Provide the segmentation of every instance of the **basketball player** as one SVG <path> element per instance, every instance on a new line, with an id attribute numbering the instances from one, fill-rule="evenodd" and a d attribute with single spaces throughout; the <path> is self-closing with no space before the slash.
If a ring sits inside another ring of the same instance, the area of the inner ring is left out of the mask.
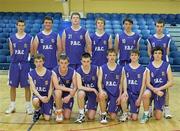
<path id="1" fill-rule="evenodd" d="M 70 62 L 69 66 L 75 69 L 76 69 L 80 66 L 81 62 L 81 55 L 85 52 L 92 53 L 91 44 L 91 40 L 89 36 L 89 34 L 86 29 L 82 28 L 80 25 L 80 14 L 76 12 L 73 12 L 71 16 L 71 20 L 72 26 L 68 28 L 65 29 L 62 35 L 62 40 L 63 50 L 69 58 Z"/>
<path id="2" fill-rule="evenodd" d="M 128 101 L 128 104 L 130 106 L 129 111 L 131 114 L 130 119 L 134 121 L 138 120 L 139 106 L 140 108 L 142 94 L 143 94 L 145 86 L 145 79 L 146 75 L 145 68 L 141 65 L 138 63 L 139 57 L 139 52 L 137 49 L 133 49 L 132 51 L 131 49 L 130 55 L 131 63 L 125 65 L 123 72 L 124 77 L 123 90 L 124 91 L 122 95 L 121 106 L 124 111 L 128 107 L 127 104 Z M 120 117 L 120 121 L 124 122 L 125 121 L 127 120 L 126 114 L 124 114 Z"/>
<path id="3" fill-rule="evenodd" d="M 164 34 L 163 33 L 164 28 L 165 24 L 164 21 L 160 20 L 158 20 L 155 25 L 156 25 L 156 34 L 152 35 L 154 36 L 149 37 L 147 41 L 148 41 L 148 54 L 151 59 L 152 62 L 153 58 L 151 53 L 153 48 L 157 47 L 155 46 L 159 46 L 163 49 L 163 53 L 162 60 L 168 62 L 169 62 L 169 58 L 168 57 L 170 50 L 170 46 L 171 38 L 168 36 Z M 167 120 L 168 119 L 172 118 L 172 116 L 169 109 L 169 91 L 167 88 L 166 99 L 166 100 L 164 108 L 164 116 Z M 150 110 L 152 113 L 152 108 L 150 105 Z M 151 112 L 150 115 L 152 114 Z"/>
<path id="4" fill-rule="evenodd" d="M 130 59 L 129 55 L 131 50 L 134 49 L 138 49 L 139 51 L 139 46 L 140 36 L 136 33 L 132 31 L 133 21 L 131 19 L 127 18 L 123 20 L 123 24 L 124 30 L 121 34 L 117 34 L 115 38 L 115 49 L 118 54 L 119 52 L 119 64 L 124 66 L 125 65 L 129 63 L 130 63 Z"/>
<path id="5" fill-rule="evenodd" d="M 98 67 L 94 65 L 91 65 L 91 57 L 89 53 L 85 53 L 83 54 L 82 55 L 81 61 L 82 65 L 77 69 L 77 83 L 78 87 L 77 98 L 79 110 L 79 115 L 76 121 L 74 122 L 79 123 L 81 123 L 85 121 L 85 112 L 84 114 L 85 108 L 85 101 L 86 103 L 88 111 L 87 114 L 89 120 L 94 120 L 96 113 L 98 103 L 97 102 L 98 92 L 98 88 L 97 84 L 98 80 Z M 87 103 L 86 101 L 87 99 Z"/>
<path id="6" fill-rule="evenodd" d="M 107 64 L 102 65 L 100 68 L 98 79 L 99 97 L 99 101 L 101 113 L 101 118 L 100 123 L 105 124 L 108 122 L 107 119 L 107 112 L 109 113 L 110 117 L 112 120 L 116 119 L 117 115 L 118 110 L 119 112 L 119 107 L 121 99 L 122 89 L 122 80 L 123 82 L 122 73 L 122 67 L 119 65 L 115 63 L 117 55 L 114 49 L 108 49 L 107 54 L 107 58 L 108 60 Z M 107 110 L 106 112 L 106 108 L 107 106 Z"/>
<path id="7" fill-rule="evenodd" d="M 11 62 L 9 70 L 9 84 L 11 88 L 10 89 L 10 96 L 11 102 L 8 109 L 4 112 L 7 114 L 15 112 L 15 108 L 16 92 L 16 87 L 17 89 L 19 85 L 19 83 L 21 87 L 25 89 L 25 94 L 26 104 L 25 102 L 26 112 L 28 114 L 32 114 L 33 112 L 32 107 L 30 101 L 31 94 L 28 81 L 28 73 L 30 70 L 30 66 L 28 61 L 29 53 L 32 52 L 32 40 L 33 40 L 32 36 L 29 35 L 24 32 L 25 27 L 25 23 L 24 20 L 18 20 L 16 24 L 17 32 L 16 34 L 12 35 L 9 39 L 9 43 L 11 59 Z"/>
<path id="8" fill-rule="evenodd" d="M 53 20 L 50 16 L 46 16 L 43 21 L 44 25 L 44 30 L 38 33 L 35 38 L 34 41 L 33 45 L 34 49 L 34 53 L 40 53 L 44 55 L 46 59 L 44 65 L 47 69 L 52 70 L 56 65 L 57 67 L 57 58 L 58 54 L 60 54 L 62 50 L 61 44 L 61 40 L 59 34 L 56 33 L 52 31 L 53 21 Z"/>
<path id="9" fill-rule="evenodd" d="M 112 48 L 112 39 L 111 35 L 107 34 L 104 29 L 105 24 L 105 20 L 101 17 L 96 19 L 96 32 L 91 36 L 92 44 L 92 64 L 95 65 L 100 66 L 107 63 L 107 59 L 106 54 L 108 49 Z"/>
<path id="10" fill-rule="evenodd" d="M 141 119 L 141 123 L 145 123 L 148 121 L 149 117 L 149 113 L 148 108 L 149 110 L 150 99 L 153 99 L 154 101 L 154 115 L 156 120 L 160 120 L 162 115 L 162 110 L 165 103 L 166 89 L 171 87 L 173 85 L 172 78 L 173 80 L 170 64 L 162 60 L 163 53 L 164 53 L 162 48 L 158 46 L 154 48 L 152 52 L 154 59 L 152 62 L 151 61 L 147 67 L 147 77 L 146 84 L 147 88 L 143 95 L 143 99 L 144 113 L 142 118 Z"/>
<path id="11" fill-rule="evenodd" d="M 66 119 L 70 119 L 73 106 L 74 102 L 74 98 L 73 97 L 77 89 L 76 82 L 76 73 L 74 69 L 68 66 L 69 62 L 69 58 L 65 55 L 60 55 L 58 59 L 58 63 L 59 65 L 53 69 L 53 72 L 55 72 L 57 79 L 55 82 L 58 81 L 58 85 L 59 83 L 60 85 L 57 89 L 57 86 L 55 86 L 55 94 L 56 112 L 56 121 L 58 122 L 62 122 L 64 118 Z M 54 82 L 54 80 L 52 81 Z"/>
<path id="12" fill-rule="evenodd" d="M 36 54 L 34 57 L 34 63 L 36 67 L 36 68 L 29 72 L 29 80 L 31 89 L 33 93 L 32 100 L 33 105 L 35 109 L 33 119 L 34 123 L 35 122 L 38 120 L 41 115 L 42 113 L 43 115 L 45 120 L 50 120 L 51 113 L 52 113 L 53 102 L 52 91 L 53 93 L 52 80 L 53 75 L 51 71 L 44 67 L 43 65 L 45 61 L 45 57 L 41 54 Z"/>

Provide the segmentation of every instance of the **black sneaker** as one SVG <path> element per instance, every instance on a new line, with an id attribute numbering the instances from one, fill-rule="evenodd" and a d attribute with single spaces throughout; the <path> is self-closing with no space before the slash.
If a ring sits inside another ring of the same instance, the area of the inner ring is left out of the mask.
<path id="1" fill-rule="evenodd" d="M 79 115 L 76 121 L 75 122 L 75 123 L 79 123 L 80 124 L 84 122 L 85 120 L 85 115 L 83 114 L 79 114 Z"/>
<path id="2" fill-rule="evenodd" d="M 38 121 L 40 116 L 41 116 L 40 109 L 39 111 L 35 111 L 33 117 L 33 122 L 34 122 Z"/>

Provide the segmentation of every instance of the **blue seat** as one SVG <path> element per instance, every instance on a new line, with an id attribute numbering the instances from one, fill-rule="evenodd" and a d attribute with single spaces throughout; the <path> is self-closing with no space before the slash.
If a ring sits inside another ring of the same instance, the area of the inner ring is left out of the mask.
<path id="1" fill-rule="evenodd" d="M 148 57 L 148 55 L 147 50 L 141 50 L 140 52 L 140 56 L 143 57 Z"/>
<path id="2" fill-rule="evenodd" d="M 5 38 L 0 37 L 0 43 L 6 43 L 7 41 L 7 39 Z"/>
<path id="3" fill-rule="evenodd" d="M 0 49 L 3 49 L 3 44 L 0 44 Z"/>
<path id="4" fill-rule="evenodd" d="M 174 65 L 173 64 L 174 59 L 171 57 L 169 57 L 169 61 L 170 65 Z"/>
<path id="5" fill-rule="evenodd" d="M 95 19 L 94 14 L 95 13 L 87 13 L 86 17 L 88 18 L 86 19 L 93 20 Z"/>
<path id="6" fill-rule="evenodd" d="M 139 63 L 144 65 L 148 65 L 150 61 L 149 57 L 141 57 L 140 56 Z"/>
<path id="7" fill-rule="evenodd" d="M 10 33 L 11 33 L 12 29 L 11 31 L 11 28 L 3 28 L 3 32 Z"/>
<path id="8" fill-rule="evenodd" d="M 170 52 L 170 57 L 175 58 L 176 58 L 180 57 L 180 52 L 178 51 L 174 51 Z"/>
<path id="9" fill-rule="evenodd" d="M 114 34 L 120 34 L 122 31 L 122 29 L 117 28 L 115 29 L 114 30 Z"/>
<path id="10" fill-rule="evenodd" d="M 0 55 L 2 55 L 6 56 L 10 55 L 10 53 L 9 49 L 0 49 Z"/>
<path id="11" fill-rule="evenodd" d="M 174 58 L 173 63 L 175 65 L 180 65 L 180 58 Z"/>
<path id="12" fill-rule="evenodd" d="M 6 56 L 2 55 L 0 55 L 0 63 L 6 63 L 7 61 Z"/>
<path id="13" fill-rule="evenodd" d="M 3 45 L 3 49 L 9 49 L 9 44 L 5 43 Z"/>

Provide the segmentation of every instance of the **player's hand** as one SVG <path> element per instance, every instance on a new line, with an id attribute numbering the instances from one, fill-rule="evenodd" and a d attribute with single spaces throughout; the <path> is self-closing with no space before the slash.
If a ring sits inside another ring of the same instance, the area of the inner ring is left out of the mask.
<path id="1" fill-rule="evenodd" d="M 125 92 L 122 94 L 123 99 L 124 97 L 126 101 L 127 99 L 128 101 L 128 95 L 127 91 L 123 91 Z"/>
<path id="2" fill-rule="evenodd" d="M 158 91 L 156 94 L 161 97 L 165 94 L 161 91 Z"/>
<path id="3" fill-rule="evenodd" d="M 120 105 L 121 101 L 121 97 L 119 96 L 116 101 L 116 105 Z"/>
<path id="4" fill-rule="evenodd" d="M 138 98 L 135 103 L 136 106 L 139 107 L 141 103 L 141 99 L 139 98 Z"/>
<path id="5" fill-rule="evenodd" d="M 97 97 L 98 95 L 98 91 L 94 88 L 93 87 L 93 91 L 96 95 Z"/>
<path id="6" fill-rule="evenodd" d="M 68 103 L 70 101 L 71 97 L 70 95 L 67 96 L 63 98 L 63 103 Z"/>
<path id="7" fill-rule="evenodd" d="M 75 95 L 75 91 L 72 89 L 71 88 L 70 95 L 73 96 Z"/>
<path id="8" fill-rule="evenodd" d="M 49 100 L 47 96 L 41 96 L 40 100 L 44 103 L 48 103 Z"/>

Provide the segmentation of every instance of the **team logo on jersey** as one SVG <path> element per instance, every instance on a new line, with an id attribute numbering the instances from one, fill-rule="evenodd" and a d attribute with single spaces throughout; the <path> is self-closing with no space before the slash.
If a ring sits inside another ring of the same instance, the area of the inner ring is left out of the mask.
<path id="1" fill-rule="evenodd" d="M 96 43 L 97 42 L 93 41 L 93 44 L 96 45 Z"/>
<path id="2" fill-rule="evenodd" d="M 151 77 L 154 77 L 154 75 L 152 71 L 151 73 Z"/>
<path id="3" fill-rule="evenodd" d="M 34 85 L 36 85 L 36 80 L 33 81 Z"/>
<path id="4" fill-rule="evenodd" d="M 126 73 L 126 77 L 128 78 L 129 77 L 129 73 Z"/>
<path id="5" fill-rule="evenodd" d="M 165 76 L 165 72 L 163 70 L 162 72 L 162 76 Z"/>
<path id="6" fill-rule="evenodd" d="M 72 34 L 68 34 L 68 39 L 72 39 Z"/>
<path id="7" fill-rule="evenodd" d="M 66 80 L 66 83 L 69 84 L 70 82 L 70 80 Z"/>
<path id="8" fill-rule="evenodd" d="M 107 45 L 107 41 L 104 40 L 103 43 L 105 45 Z"/>
<path id="9" fill-rule="evenodd" d="M 24 47 L 25 48 L 27 48 L 27 44 L 25 42 Z"/>
<path id="10" fill-rule="evenodd" d="M 55 40 L 53 39 L 51 39 L 51 43 L 55 43 Z"/>
<path id="11" fill-rule="evenodd" d="M 82 40 L 83 39 L 83 35 L 80 35 L 80 39 Z"/>
<path id="12" fill-rule="evenodd" d="M 44 43 L 44 40 L 42 39 L 40 39 L 40 43 Z"/>
<path id="13" fill-rule="evenodd" d="M 48 85 L 48 80 L 46 80 L 45 83 L 45 85 Z"/>
<path id="14" fill-rule="evenodd" d="M 140 78 L 141 78 L 141 74 L 138 74 L 137 77 Z"/>
<path id="15" fill-rule="evenodd" d="M 115 79 L 116 77 L 117 81 L 119 79 L 119 75 L 116 75 Z"/>
<path id="16" fill-rule="evenodd" d="M 95 81 L 95 76 L 92 76 L 92 80 Z"/>
<path id="17" fill-rule="evenodd" d="M 122 39 L 122 43 L 125 44 L 126 43 L 126 39 Z"/>
<path id="18" fill-rule="evenodd" d="M 16 43 L 13 43 L 14 48 L 16 48 Z"/>
<path id="19" fill-rule="evenodd" d="M 155 43 L 153 41 L 152 46 L 153 47 L 155 47 Z"/>
<path id="20" fill-rule="evenodd" d="M 133 43 L 136 44 L 136 40 L 135 39 Z"/>

